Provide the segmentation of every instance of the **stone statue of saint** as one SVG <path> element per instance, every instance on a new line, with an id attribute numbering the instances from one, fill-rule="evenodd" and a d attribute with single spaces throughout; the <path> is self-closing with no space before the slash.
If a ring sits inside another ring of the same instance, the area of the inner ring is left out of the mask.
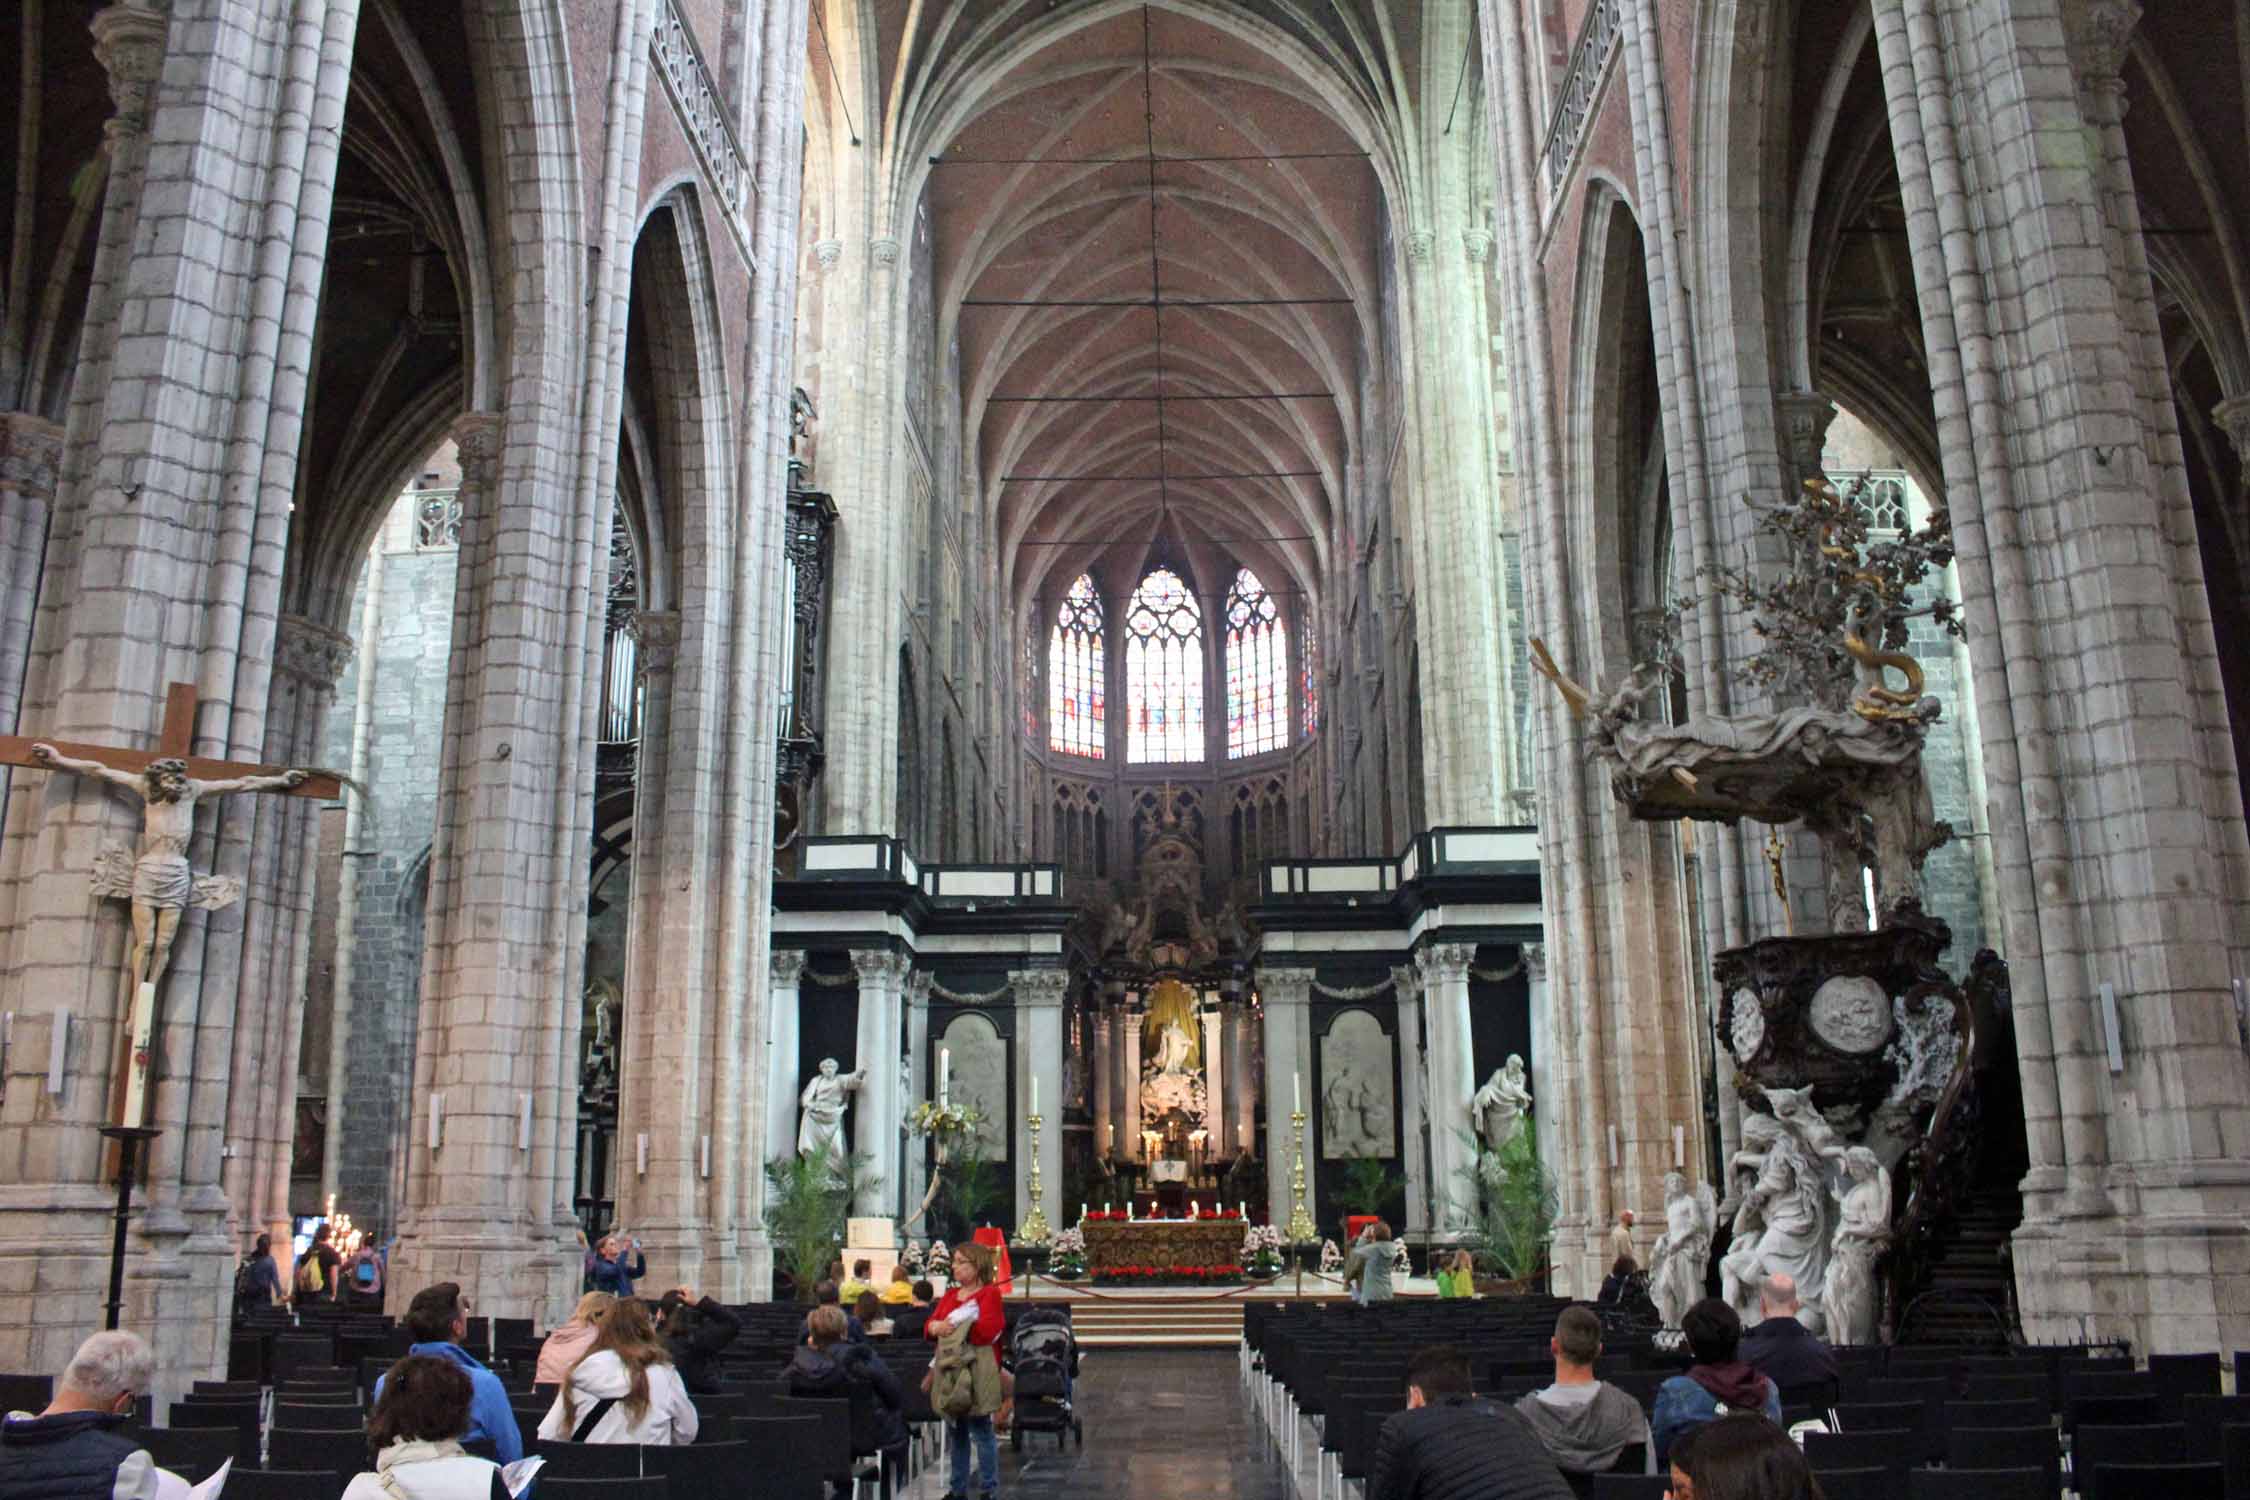
<path id="1" fill-rule="evenodd" d="M 1702 1296 L 1706 1268 L 1717 1220 L 1716 1198 L 1707 1183 L 1691 1190 L 1683 1173 L 1675 1171 L 1665 1175 L 1666 1230 L 1652 1249 L 1649 1273 L 1649 1291 L 1666 1328 L 1677 1328 L 1684 1313 Z"/>
<path id="2" fill-rule="evenodd" d="M 1890 1178 L 1873 1151 L 1856 1145 L 1845 1150 L 1841 1163 L 1850 1186 L 1842 1195 L 1827 1268 L 1823 1300 L 1828 1340 L 1833 1344 L 1869 1344 L 1875 1342 L 1875 1261 L 1889 1241 L 1892 1196 Z"/>
<path id="3" fill-rule="evenodd" d="M 841 1075 L 835 1058 L 822 1059 L 816 1076 L 807 1083 L 800 1097 L 801 1116 L 797 1150 L 800 1157 L 825 1160 L 840 1173 L 847 1165 L 843 1126 L 848 1094 L 865 1083 L 865 1068 Z"/>
<path id="4" fill-rule="evenodd" d="M 1471 1120 L 1486 1148 L 1496 1154 L 1513 1139 L 1523 1117 L 1532 1108 L 1533 1100 L 1526 1085 L 1525 1064 L 1520 1055 L 1510 1054 L 1502 1068 L 1496 1070 L 1473 1098 L 1470 1105 Z"/>
<path id="5" fill-rule="evenodd" d="M 1785 1120 L 1759 1167 L 1757 1179 L 1746 1196 L 1744 1207 L 1756 1213 L 1765 1226 L 1756 1243 L 1755 1261 L 1758 1276 L 1784 1272 L 1794 1278 L 1804 1303 L 1798 1316 L 1811 1332 L 1823 1333 L 1823 1301 L 1831 1230 L 1830 1201 L 1818 1155 Z"/>
<path id="6" fill-rule="evenodd" d="M 133 938 L 129 971 L 134 986 L 154 986 L 164 974 L 182 912 L 187 908 L 214 909 L 230 905 L 241 896 L 240 881 L 228 876 L 193 877 L 185 855 L 199 798 L 239 793 L 288 790 L 304 784 L 313 773 L 295 768 L 277 775 L 254 775 L 209 781 L 192 779 L 184 759 L 159 758 L 138 773 L 64 755 L 48 744 L 33 745 L 33 760 L 53 769 L 91 776 L 140 796 L 144 803 L 144 826 L 137 854 L 128 857 L 122 848 L 105 848 L 97 858 L 93 884 L 95 894 L 129 900 Z"/>
<path id="7" fill-rule="evenodd" d="M 1159 1073 L 1178 1074 L 1186 1070 L 1187 1060 L 1193 1044 L 1192 1038 L 1176 1020 L 1167 1020 L 1160 1031 L 1156 1066 Z"/>

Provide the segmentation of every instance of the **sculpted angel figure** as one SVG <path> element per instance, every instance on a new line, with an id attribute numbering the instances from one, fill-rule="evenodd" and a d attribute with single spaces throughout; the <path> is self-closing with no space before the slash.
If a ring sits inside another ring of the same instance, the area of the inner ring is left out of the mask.
<path id="1" fill-rule="evenodd" d="M 1676 1170 L 1665 1177 L 1666 1230 L 1652 1249 L 1649 1277 L 1650 1294 L 1661 1315 L 1664 1328 L 1678 1328 L 1682 1315 L 1701 1297 L 1706 1267 L 1717 1222 L 1717 1205 L 1711 1186 L 1701 1183 L 1691 1190 L 1684 1175 Z"/>
<path id="2" fill-rule="evenodd" d="M 121 848 L 104 849 L 97 859 L 93 887 L 96 894 L 130 901 L 133 940 L 129 968 L 134 985 L 154 985 L 164 974 L 182 912 L 187 908 L 214 909 L 230 905 L 241 896 L 240 881 L 224 876 L 194 877 L 185 854 L 193 829 L 193 815 L 199 799 L 237 793 L 287 790 L 302 785 L 313 773 L 302 769 L 217 780 L 198 780 L 190 776 L 185 759 L 158 758 L 138 774 L 64 755 L 44 742 L 32 747 L 32 757 L 43 766 L 95 778 L 140 796 L 144 803 L 144 826 L 137 853 L 129 858 Z"/>
<path id="3" fill-rule="evenodd" d="M 1850 1186 L 1842 1196 L 1827 1269 L 1823 1300 L 1829 1342 L 1840 1344 L 1875 1343 L 1876 1287 L 1874 1273 L 1875 1261 L 1889 1241 L 1892 1197 L 1890 1178 L 1873 1151 L 1855 1145 L 1843 1153 L 1843 1168 Z"/>

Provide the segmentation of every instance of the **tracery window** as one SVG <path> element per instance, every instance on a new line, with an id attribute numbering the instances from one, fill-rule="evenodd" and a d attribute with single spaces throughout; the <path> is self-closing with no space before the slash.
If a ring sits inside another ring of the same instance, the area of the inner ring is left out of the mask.
<path id="1" fill-rule="evenodd" d="M 1049 742 L 1053 750 L 1097 758 L 1105 754 L 1106 722 L 1103 606 L 1090 575 L 1081 575 L 1071 586 L 1059 608 L 1049 645 L 1048 700 Z"/>
<path id="2" fill-rule="evenodd" d="M 1160 567 L 1144 577 L 1128 607 L 1125 664 L 1128 698 L 1127 761 L 1134 763 L 1201 761 L 1204 757 L 1204 662 L 1200 613 L 1193 594 L 1173 571 Z"/>
<path id="3" fill-rule="evenodd" d="M 1231 759 L 1282 749 L 1288 742 L 1287 633 L 1278 605 L 1253 572 L 1246 568 L 1238 571 L 1226 602 L 1227 755 Z"/>

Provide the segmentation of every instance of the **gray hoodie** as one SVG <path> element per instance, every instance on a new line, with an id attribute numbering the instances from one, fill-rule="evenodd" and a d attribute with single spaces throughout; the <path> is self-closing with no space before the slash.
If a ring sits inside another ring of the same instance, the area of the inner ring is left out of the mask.
<path id="1" fill-rule="evenodd" d="M 1648 1423 L 1637 1400 L 1612 1385 L 1596 1382 L 1588 1385 L 1552 1386 L 1518 1399 L 1514 1409 L 1526 1418 L 1558 1466 L 1567 1472 L 1596 1473 L 1610 1469 L 1627 1446 L 1648 1441 Z"/>

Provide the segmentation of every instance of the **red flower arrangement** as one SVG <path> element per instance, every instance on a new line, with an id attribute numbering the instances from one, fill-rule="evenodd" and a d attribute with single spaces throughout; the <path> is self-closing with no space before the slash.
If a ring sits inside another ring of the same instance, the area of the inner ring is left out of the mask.
<path id="1" fill-rule="evenodd" d="M 1094 1279 L 1099 1283 L 1134 1285 L 1223 1285 L 1241 1281 L 1245 1275 L 1243 1266 L 1229 1263 L 1211 1266 L 1172 1265 L 1168 1266 L 1134 1265 L 1112 1267 L 1096 1271 Z"/>

